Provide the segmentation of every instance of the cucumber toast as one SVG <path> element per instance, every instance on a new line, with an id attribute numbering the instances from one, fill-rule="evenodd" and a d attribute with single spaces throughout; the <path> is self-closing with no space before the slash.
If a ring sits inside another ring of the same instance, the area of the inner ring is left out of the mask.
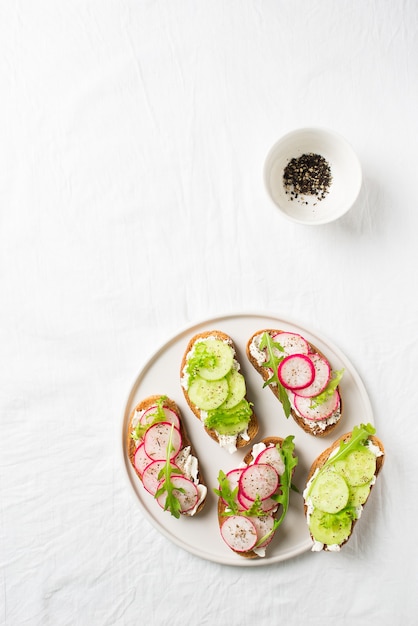
<path id="1" fill-rule="evenodd" d="M 128 454 L 132 466 L 147 492 L 153 497 L 161 508 L 177 518 L 181 515 L 192 516 L 201 510 L 205 502 L 207 490 L 199 470 L 199 465 L 185 428 L 179 408 L 173 400 L 163 395 L 153 395 L 137 404 L 130 416 L 128 440 Z"/>
<path id="2" fill-rule="evenodd" d="M 264 380 L 264 387 L 268 386 L 281 403 L 286 417 L 292 416 L 296 423 L 307 433 L 319 437 L 327 435 L 335 428 L 342 418 L 343 410 L 339 385 L 344 370 L 333 371 L 326 357 L 311 343 L 297 333 L 273 329 L 266 329 L 255 332 L 248 341 L 246 350 L 248 359 Z"/>
<path id="3" fill-rule="evenodd" d="M 263 557 L 277 530 L 285 518 L 288 509 L 292 475 L 298 461 L 294 454 L 293 435 L 283 439 L 275 437 L 266 438 L 254 445 L 252 449 L 244 458 L 244 462 L 226 474 L 221 470 L 218 477 L 219 487 L 214 491 L 218 496 L 218 520 L 221 537 L 232 551 L 245 558 Z"/>
<path id="4" fill-rule="evenodd" d="M 360 517 L 378 475 L 384 463 L 384 448 L 382 443 L 375 435 L 374 426 L 362 424 L 353 428 L 352 432 L 345 434 L 324 451 L 312 464 L 304 492 L 304 508 L 310 534 L 314 542 L 312 551 L 339 551 L 351 536 L 355 525 Z"/>
<path id="5" fill-rule="evenodd" d="M 217 329 L 194 335 L 188 343 L 181 364 L 180 372 L 181 384 L 186 401 L 196 417 L 201 420 L 208 435 L 231 453 L 251 442 L 258 432 L 258 421 L 251 404 L 246 397 L 246 383 L 238 362 L 234 343 L 229 336 Z"/>

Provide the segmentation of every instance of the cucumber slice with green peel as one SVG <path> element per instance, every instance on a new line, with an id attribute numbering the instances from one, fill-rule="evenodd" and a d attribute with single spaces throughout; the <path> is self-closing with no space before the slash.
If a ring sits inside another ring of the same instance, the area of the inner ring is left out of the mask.
<path id="1" fill-rule="evenodd" d="M 229 344 L 216 338 L 209 338 L 199 343 L 204 343 L 209 354 L 206 365 L 202 365 L 198 370 L 198 375 L 202 378 L 209 381 L 219 380 L 225 377 L 227 373 L 231 370 L 233 363 L 233 350 Z"/>
<path id="2" fill-rule="evenodd" d="M 347 483 L 341 475 L 332 470 L 332 468 L 327 468 L 318 474 L 313 483 L 309 495 L 312 502 L 313 506 L 321 511 L 332 514 L 338 513 L 346 506 L 349 498 L 349 488 Z"/>
<path id="3" fill-rule="evenodd" d="M 245 396 L 246 392 L 246 386 L 244 376 L 235 369 L 233 369 L 226 375 L 226 379 L 228 384 L 228 395 L 224 403 L 222 408 L 227 409 L 232 408 L 238 404 Z"/>
<path id="4" fill-rule="evenodd" d="M 354 487 L 350 487 L 349 505 L 356 507 L 363 505 L 366 501 L 369 495 L 371 486 L 369 482 L 367 484 Z"/>
<path id="5" fill-rule="evenodd" d="M 188 394 L 191 402 L 198 408 L 205 411 L 215 409 L 225 402 L 229 390 L 226 378 L 219 380 L 212 381 L 206 380 L 200 377 L 196 377 L 188 389 Z"/>
<path id="6" fill-rule="evenodd" d="M 376 470 L 376 457 L 371 451 L 366 448 L 362 450 L 357 450 L 350 453 L 344 460 L 338 461 L 334 464 L 335 470 L 342 476 L 343 476 L 350 486 L 359 486 L 369 483 L 372 479 Z"/>
<path id="7" fill-rule="evenodd" d="M 309 529 L 311 534 L 314 538 L 317 541 L 327 545 L 339 545 L 345 541 L 350 536 L 352 527 L 352 520 L 346 515 L 336 515 L 332 516 L 317 509 L 314 509 L 309 520 Z"/>

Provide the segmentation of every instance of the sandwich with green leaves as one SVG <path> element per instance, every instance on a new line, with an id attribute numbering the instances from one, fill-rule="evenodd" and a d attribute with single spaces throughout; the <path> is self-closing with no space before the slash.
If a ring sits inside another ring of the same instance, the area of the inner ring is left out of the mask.
<path id="1" fill-rule="evenodd" d="M 206 500 L 207 490 L 199 467 L 199 463 L 186 430 L 180 410 L 175 402 L 165 395 L 152 395 L 137 404 L 130 415 L 127 446 L 129 459 L 133 468 L 144 488 L 163 510 L 169 512 L 176 518 L 183 516 L 193 516 L 201 511 Z"/>
<path id="2" fill-rule="evenodd" d="M 360 424 L 337 440 L 316 459 L 311 467 L 303 494 L 305 513 L 310 534 L 313 541 L 312 551 L 339 551 L 350 538 L 366 504 L 385 459 L 385 451 L 382 443 L 375 433 L 375 428 L 370 424 Z"/>
<path id="3" fill-rule="evenodd" d="M 231 453 L 252 442 L 258 431 L 258 421 L 251 402 L 247 398 L 246 382 L 242 372 L 233 340 L 226 334 L 218 330 L 212 330 L 194 335 L 189 341 L 183 356 L 180 368 L 180 381 L 186 401 L 194 414 L 202 423 L 206 433 L 222 447 Z"/>
<path id="4" fill-rule="evenodd" d="M 218 476 L 218 488 L 214 490 L 218 498 L 218 520 L 221 536 L 229 548 L 238 555 L 247 558 L 264 557 L 276 533 L 286 517 L 289 506 L 292 476 L 298 460 L 294 453 L 293 435 L 285 439 L 274 437 L 266 438 L 253 446 L 251 451 L 244 457 L 244 462 L 234 469 L 226 473 L 221 470 Z"/>
<path id="5" fill-rule="evenodd" d="M 343 406 L 340 388 L 343 370 L 333 370 L 327 358 L 311 343 L 299 333 L 273 329 L 265 329 L 255 332 L 247 343 L 246 351 L 249 361 L 261 376 L 264 382 L 263 387 L 269 387 L 281 404 L 286 418 L 292 417 L 297 424 L 307 433 L 317 437 L 328 435 L 339 423 L 343 414 Z"/>

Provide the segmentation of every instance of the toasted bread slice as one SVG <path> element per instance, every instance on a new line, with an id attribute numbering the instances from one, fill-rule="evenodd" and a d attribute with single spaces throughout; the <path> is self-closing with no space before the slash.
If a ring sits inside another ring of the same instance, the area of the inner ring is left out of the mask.
<path id="1" fill-rule="evenodd" d="M 198 503 L 194 508 L 182 513 L 182 515 L 187 516 L 195 515 L 201 511 L 205 503 L 207 492 L 207 488 L 198 463 L 197 457 L 187 431 L 181 412 L 175 401 L 163 395 L 153 395 L 146 398 L 137 404 L 131 413 L 129 423 L 127 437 L 127 448 L 129 459 L 134 470 L 141 481 L 143 480 L 142 472 L 138 471 L 135 461 L 135 455 L 138 448 L 143 442 L 143 437 L 139 439 L 135 439 L 135 434 L 138 423 L 141 417 L 147 410 L 160 405 L 172 411 L 177 416 L 181 438 L 181 446 L 176 458 L 172 461 L 179 464 L 183 474 L 193 482 L 196 487 L 198 494 Z M 187 466 L 194 466 L 193 475 L 187 470 Z M 185 463 L 190 457 L 193 463 Z M 154 459 L 150 458 L 150 464 Z"/>
<path id="2" fill-rule="evenodd" d="M 376 435 L 369 435 L 367 438 L 376 457 L 376 462 L 374 475 L 370 482 L 369 487 L 368 495 L 361 504 L 355 503 L 359 509 L 359 513 L 357 518 L 352 520 L 349 534 L 340 543 L 334 544 L 329 544 L 320 541 L 314 537 L 310 530 L 311 537 L 314 542 L 313 551 L 319 551 L 323 549 L 326 551 L 337 551 L 346 543 L 352 535 L 355 526 L 360 516 L 362 508 L 365 506 L 378 476 L 383 466 L 385 458 L 385 450 L 382 442 Z M 305 490 L 304 491 L 304 511 L 309 526 L 309 517 L 312 512 L 312 502 L 310 501 L 308 491 L 312 481 L 331 456 L 335 450 L 339 448 L 341 442 L 346 442 L 350 440 L 352 432 L 348 432 L 335 441 L 332 445 L 323 451 L 314 461 L 309 471 Z M 349 490 L 354 488 L 349 486 Z"/>
<path id="3" fill-rule="evenodd" d="M 230 436 L 226 435 L 220 435 L 215 428 L 206 426 L 205 423 L 208 413 L 197 406 L 190 397 L 189 392 L 189 379 L 186 371 L 189 358 L 192 354 L 197 343 L 204 340 L 213 338 L 225 343 L 230 347 L 233 353 L 233 359 L 236 369 L 240 369 L 240 365 L 237 359 L 235 346 L 231 337 L 219 330 L 211 330 L 197 334 L 190 339 L 188 343 L 181 362 L 180 370 L 181 384 L 185 398 L 190 408 L 196 417 L 201 420 L 208 435 L 221 446 L 226 448 L 231 452 L 250 444 L 254 439 L 258 431 L 258 419 L 247 398 L 246 393 L 243 399 L 248 405 L 249 420 L 245 429 L 235 435 Z"/>
<path id="4" fill-rule="evenodd" d="M 227 506 L 224 500 L 220 496 L 218 499 L 218 518 L 219 528 L 221 528 L 226 518 L 225 513 Z M 262 554 L 254 550 L 242 551 L 235 550 L 229 546 L 231 550 L 240 556 L 249 559 L 259 558 Z M 260 443 L 265 444 L 266 448 L 271 445 L 274 446 L 283 444 L 283 439 L 276 437 L 263 438 Z M 255 460 L 254 446 L 252 450 L 247 453 L 243 460 L 243 463 L 248 466 Z M 274 534 L 270 538 L 270 540 L 273 538 Z"/>
<path id="5" fill-rule="evenodd" d="M 336 427 L 339 423 L 343 415 L 343 404 L 339 387 L 336 388 L 339 394 L 339 408 L 328 418 L 321 420 L 308 419 L 300 415 L 293 404 L 291 403 L 290 414 L 299 427 L 309 434 L 318 437 L 322 437 L 330 434 Z M 257 343 L 264 333 L 268 333 L 272 337 L 283 332 L 288 332 L 275 329 L 265 329 L 256 331 L 247 342 L 246 351 L 247 357 L 252 365 L 261 376 L 265 382 L 271 377 L 271 372 L 258 360 L 259 352 L 257 349 Z M 325 358 L 321 351 L 311 343 L 307 342 L 311 353 L 315 353 Z M 280 402 L 278 386 L 270 383 L 269 388 Z"/>

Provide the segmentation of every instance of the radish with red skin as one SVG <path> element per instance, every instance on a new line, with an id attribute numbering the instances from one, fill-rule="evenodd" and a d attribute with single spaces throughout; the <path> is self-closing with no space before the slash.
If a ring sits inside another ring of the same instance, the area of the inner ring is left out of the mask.
<path id="1" fill-rule="evenodd" d="M 141 416 L 139 422 L 143 426 L 147 426 L 152 424 L 155 418 L 158 409 L 157 405 L 147 408 Z M 165 417 L 164 422 L 168 422 L 174 424 L 180 430 L 180 421 L 177 415 L 173 410 L 169 408 L 164 406 L 162 410 L 164 411 Z"/>
<path id="2" fill-rule="evenodd" d="M 171 438 L 172 449 L 170 453 L 170 459 L 174 459 L 182 447 L 182 439 L 180 430 L 168 422 L 159 422 L 149 427 L 144 436 L 145 453 L 153 460 L 166 460 L 167 452 L 167 447 Z"/>
<path id="3" fill-rule="evenodd" d="M 275 493 L 279 486 L 279 477 L 277 471 L 270 465 L 258 463 L 247 466 L 244 470 L 239 480 L 239 489 L 245 498 L 254 501 L 258 495 L 262 501 L 270 497 Z"/>
<path id="4" fill-rule="evenodd" d="M 142 474 L 142 479 L 145 489 L 154 496 L 156 492 L 161 481 L 159 474 L 164 467 L 166 462 L 161 460 L 156 460 L 158 461 L 153 461 L 146 466 Z M 173 464 L 172 467 L 178 473 L 175 475 L 182 475 L 180 468 Z"/>
<path id="5" fill-rule="evenodd" d="M 290 332 L 280 332 L 272 337 L 273 341 L 280 344 L 284 351 L 282 355 L 301 354 L 308 354 L 311 350 L 309 344 L 306 339 L 299 334 Z"/>
<path id="6" fill-rule="evenodd" d="M 187 512 L 192 510 L 197 504 L 199 500 L 199 493 L 196 484 L 191 480 L 184 476 L 179 475 L 171 476 L 170 481 L 174 487 L 173 493 L 180 503 L 180 510 L 181 514 L 187 513 Z M 167 492 L 165 491 L 157 497 L 158 504 L 164 509 L 167 497 Z M 164 481 L 161 481 L 158 486 L 158 490 L 163 485 Z"/>
<path id="7" fill-rule="evenodd" d="M 316 353 L 308 355 L 312 362 L 315 370 L 315 376 L 313 382 L 308 386 L 302 389 L 294 390 L 295 394 L 304 397 L 313 397 L 319 395 L 326 388 L 331 377 L 331 367 L 327 360 L 322 356 Z"/>
<path id="8" fill-rule="evenodd" d="M 281 361 L 278 367 L 278 377 L 280 382 L 286 389 L 290 389 L 293 391 L 307 387 L 312 384 L 315 376 L 315 369 L 312 361 L 307 355 L 299 354 L 294 354 L 286 357 Z"/>
<path id="9" fill-rule="evenodd" d="M 248 517 L 253 523 L 256 529 L 257 533 L 257 542 L 267 535 L 269 536 L 262 543 L 257 546 L 259 548 L 265 548 L 272 540 L 274 535 L 273 531 L 274 523 L 274 517 L 271 515 L 265 515 L 267 516 Z"/>
<path id="10" fill-rule="evenodd" d="M 237 552 L 247 552 L 253 549 L 257 541 L 257 530 L 252 520 L 249 517 L 233 515 L 226 518 L 220 529 L 222 538 L 231 549 Z"/>
<path id="11" fill-rule="evenodd" d="M 305 398 L 300 396 L 294 395 L 294 403 L 296 409 L 301 416 L 307 419 L 319 421 L 329 418 L 332 414 L 336 412 L 340 404 L 340 397 L 338 392 L 336 389 L 332 395 L 332 396 L 319 405 L 312 404 L 312 398 Z"/>
<path id="12" fill-rule="evenodd" d="M 134 465 L 136 470 L 141 478 L 145 467 L 153 460 L 146 454 L 144 444 L 142 441 L 135 451 L 134 460 Z"/>
<path id="13" fill-rule="evenodd" d="M 279 475 L 280 476 L 285 470 L 284 462 L 276 446 L 273 445 L 266 448 L 259 453 L 253 463 L 260 463 L 267 464 L 273 466 Z"/>

